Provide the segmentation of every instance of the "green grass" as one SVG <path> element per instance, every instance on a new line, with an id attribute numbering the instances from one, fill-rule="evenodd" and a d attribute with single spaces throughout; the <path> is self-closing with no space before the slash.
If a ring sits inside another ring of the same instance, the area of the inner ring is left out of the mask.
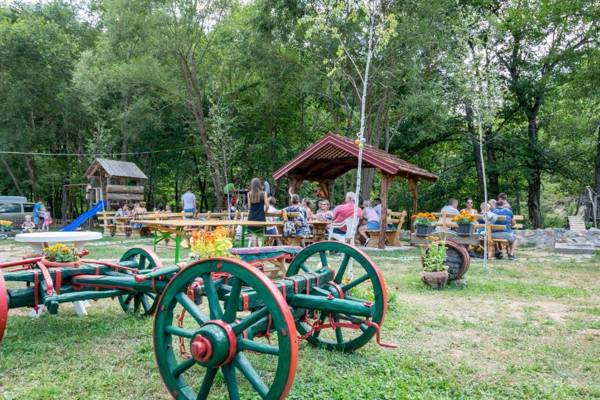
<path id="1" fill-rule="evenodd" d="M 428 290 L 419 280 L 419 252 L 412 249 L 407 251 L 369 252 L 382 269 L 391 295 L 387 318 L 383 328 L 383 341 L 396 343 L 399 348 L 391 350 L 380 348 L 373 342 L 353 354 L 346 355 L 313 348 L 305 342 L 301 344 L 299 366 L 289 399 L 600 399 L 600 263 L 590 258 L 559 258 L 551 253 L 523 252 L 518 262 L 493 261 L 485 271 L 481 260 L 474 260 L 465 280 L 442 291 Z M 11 310 L 7 334 L 0 348 L 0 399 L 168 399 L 155 364 L 152 346 L 152 320 L 123 314 L 116 301 L 103 300 L 91 304 L 89 317 L 78 318 L 70 305 L 62 306 L 59 315 L 32 320 L 21 310 Z M 150 246 L 150 240 L 110 238 L 88 246 L 95 258 L 117 259 L 128 247 L 141 243 Z M 172 262 L 173 251 L 159 246 L 158 253 L 166 264 Z M 225 398 L 223 383 L 219 379 L 214 398 Z M 0 257 L 5 257 L 6 252 L 1 243 Z"/>

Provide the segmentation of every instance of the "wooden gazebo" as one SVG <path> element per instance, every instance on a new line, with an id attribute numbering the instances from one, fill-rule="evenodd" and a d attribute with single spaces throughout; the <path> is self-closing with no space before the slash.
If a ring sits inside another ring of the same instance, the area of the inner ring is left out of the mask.
<path id="1" fill-rule="evenodd" d="M 339 176 L 357 167 L 359 150 L 353 139 L 329 132 L 322 138 L 300 153 L 289 162 L 273 173 L 275 181 L 287 176 L 289 183 L 289 193 L 297 193 L 304 181 L 317 181 L 322 192 L 329 197 L 331 183 Z M 382 175 L 381 190 L 382 210 L 388 210 L 388 191 L 393 178 L 400 177 L 408 179 L 413 205 L 413 214 L 417 211 L 418 201 L 417 184 L 419 180 L 436 181 L 438 176 L 430 172 L 407 162 L 371 145 L 365 145 L 363 149 L 363 168 L 376 168 Z M 379 247 L 384 249 L 387 212 L 382 212 L 380 224 Z"/>

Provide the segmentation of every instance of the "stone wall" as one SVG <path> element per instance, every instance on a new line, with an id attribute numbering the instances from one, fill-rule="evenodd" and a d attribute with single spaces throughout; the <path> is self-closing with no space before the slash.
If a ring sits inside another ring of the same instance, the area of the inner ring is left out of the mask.
<path id="1" fill-rule="evenodd" d="M 548 229 L 525 230 L 519 230 L 515 231 L 519 238 L 519 247 L 553 248 L 557 244 L 562 244 L 570 246 L 581 246 L 590 245 L 596 248 L 600 248 L 600 229 L 591 228 L 585 231 L 572 231 L 560 228 L 546 228 Z"/>

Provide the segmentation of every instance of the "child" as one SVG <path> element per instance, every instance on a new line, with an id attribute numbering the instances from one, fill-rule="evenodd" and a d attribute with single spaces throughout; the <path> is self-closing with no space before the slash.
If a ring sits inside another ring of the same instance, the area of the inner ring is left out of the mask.
<path id="1" fill-rule="evenodd" d="M 21 229 L 22 227 L 21 233 L 30 233 L 34 231 L 35 227 L 35 225 L 32 219 L 31 215 L 26 215 L 25 218 L 25 220 L 21 226 Z"/>
<path id="2" fill-rule="evenodd" d="M 42 230 L 45 231 L 49 231 L 50 225 L 53 223 L 51 215 L 50 210 L 51 209 L 47 208 L 43 215 L 43 223 Z"/>

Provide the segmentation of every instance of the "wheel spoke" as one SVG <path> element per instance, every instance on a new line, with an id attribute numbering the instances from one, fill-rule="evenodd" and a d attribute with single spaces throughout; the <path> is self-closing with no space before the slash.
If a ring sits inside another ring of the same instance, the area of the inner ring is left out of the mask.
<path id="1" fill-rule="evenodd" d="M 329 264 L 328 263 L 327 255 L 326 255 L 325 251 L 320 251 L 319 254 L 321 262 L 322 267 L 328 267 Z"/>
<path id="2" fill-rule="evenodd" d="M 275 355 L 279 355 L 279 347 L 275 346 L 264 343 L 257 342 L 252 340 L 242 338 L 238 340 L 238 348 L 242 350 L 246 350 L 266 354 Z"/>
<path id="3" fill-rule="evenodd" d="M 222 367 L 223 374 L 224 374 L 227 385 L 228 392 L 230 400 L 239 400 L 239 392 L 236 379 L 235 368 L 231 365 L 227 365 Z"/>
<path id="4" fill-rule="evenodd" d="M 183 373 L 193 366 L 196 362 L 193 358 L 189 358 L 179 364 L 172 370 L 172 374 L 176 377 L 178 377 Z"/>
<path id="5" fill-rule="evenodd" d="M 341 264 L 335 276 L 334 281 L 335 282 L 339 284 L 340 283 L 341 283 L 351 256 L 349 254 L 345 254 Z"/>
<path id="6" fill-rule="evenodd" d="M 156 294 L 149 292 L 145 294 L 153 300 L 157 299 L 156 298 Z"/>
<path id="7" fill-rule="evenodd" d="M 140 254 L 139 257 L 138 269 L 140 270 L 144 270 L 146 265 L 146 257 L 142 254 Z"/>
<path id="8" fill-rule="evenodd" d="M 336 342 L 337 340 L 338 345 L 343 346 L 344 342 L 343 333 L 341 328 L 340 327 L 336 327 L 335 330 Z M 334 323 L 335 322 L 339 322 L 339 318 L 337 316 L 333 316 Z"/>
<path id="9" fill-rule="evenodd" d="M 145 313 L 148 313 L 150 310 L 150 306 L 147 299 L 145 294 L 143 294 L 140 299 L 142 307 L 143 307 Z"/>
<path id="10" fill-rule="evenodd" d="M 300 267 L 304 272 L 309 273 L 310 271 L 308 267 L 303 263 L 299 265 L 301 266 Z"/>
<path id="11" fill-rule="evenodd" d="M 140 300 L 140 295 L 135 295 L 134 298 L 134 313 L 138 313 L 140 308 L 141 303 Z"/>
<path id="12" fill-rule="evenodd" d="M 166 332 L 172 335 L 173 335 L 190 339 L 194 337 L 194 331 L 187 329 L 176 327 L 177 326 L 168 325 L 165 329 Z"/>
<path id="13" fill-rule="evenodd" d="M 184 293 L 180 292 L 175 296 L 177 300 L 183 307 L 194 319 L 197 323 L 201 325 L 208 321 L 208 319 L 200 310 L 192 300 Z"/>
<path id="14" fill-rule="evenodd" d="M 262 398 L 266 397 L 269 391 L 269 389 L 262 379 L 256 371 L 248 359 L 242 353 L 238 353 L 234 360 L 234 364 L 242 373 Z"/>
<path id="15" fill-rule="evenodd" d="M 266 307 L 262 307 L 261 309 L 252 313 L 233 326 L 233 329 L 236 334 L 239 334 L 243 331 L 257 322 L 268 315 L 270 313 Z"/>
<path id="16" fill-rule="evenodd" d="M 320 316 L 319 320 L 320 324 L 323 324 L 325 320 L 327 315 L 326 313 L 322 311 L 320 315 Z M 319 330 L 317 330 L 313 335 L 315 338 L 319 336 L 321 331 Z"/>
<path id="17" fill-rule="evenodd" d="M 129 309 L 129 306 L 131 302 L 131 301 L 134 297 L 134 295 L 133 294 L 129 294 L 129 296 L 128 294 L 124 302 L 124 303 L 127 309 L 128 307 Z"/>
<path id="18" fill-rule="evenodd" d="M 208 299 L 210 314 L 211 319 L 223 319 L 223 313 L 219 301 L 214 282 L 211 277 L 210 272 L 202 275 L 203 282 L 204 286 L 204 291 Z"/>
<path id="19" fill-rule="evenodd" d="M 224 318 L 223 318 L 225 322 L 229 323 L 234 321 L 237 313 L 239 299 L 242 287 L 242 283 L 240 279 L 236 277 L 232 277 L 231 280 L 232 281 L 231 288 L 229 295 L 229 299 L 227 303 Z"/>
<path id="20" fill-rule="evenodd" d="M 197 396 L 197 400 L 203 400 L 207 398 L 211 388 L 213 384 L 214 379 L 218 371 L 218 368 L 208 368 L 206 372 L 200 389 Z"/>
<path id="21" fill-rule="evenodd" d="M 342 291 L 346 292 L 359 285 L 365 281 L 369 279 L 369 276 L 370 275 L 366 274 L 350 282 L 342 287 Z"/>

